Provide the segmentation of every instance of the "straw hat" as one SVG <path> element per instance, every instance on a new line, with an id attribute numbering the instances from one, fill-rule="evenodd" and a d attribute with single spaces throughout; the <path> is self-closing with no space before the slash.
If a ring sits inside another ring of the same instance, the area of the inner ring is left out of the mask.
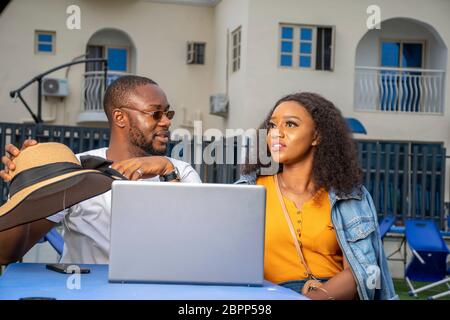
<path id="1" fill-rule="evenodd" d="M 10 194 L 9 200 L 0 207 L 0 232 L 13 227 L 38 220 L 47 217 L 72 206 L 77 203 L 108 191 L 111 187 L 112 181 L 120 178 L 120 174 L 115 175 L 114 170 L 110 169 L 105 172 L 97 170 L 83 168 L 74 153 L 64 144 L 56 143 L 40 143 L 23 150 L 13 161 L 17 169 L 10 172 L 12 179 L 9 186 Z"/>

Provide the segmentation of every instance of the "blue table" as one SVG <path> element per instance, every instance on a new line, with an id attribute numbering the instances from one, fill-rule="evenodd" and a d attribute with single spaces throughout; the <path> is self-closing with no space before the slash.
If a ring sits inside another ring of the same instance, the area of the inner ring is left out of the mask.
<path id="1" fill-rule="evenodd" d="M 0 279 L 0 300 L 14 300 L 26 297 L 48 297 L 67 300 L 126 300 L 130 299 L 137 300 L 253 300 L 303 300 L 307 298 L 283 287 L 267 282 L 261 287 L 233 286 L 195 285 L 151 284 L 124 284 L 108 282 L 108 265 L 81 265 L 90 269 L 90 274 L 80 274 L 80 289 L 68 289 L 67 282 L 72 275 L 59 273 L 45 269 L 45 264 L 38 264 L 18 263 L 9 265 Z"/>

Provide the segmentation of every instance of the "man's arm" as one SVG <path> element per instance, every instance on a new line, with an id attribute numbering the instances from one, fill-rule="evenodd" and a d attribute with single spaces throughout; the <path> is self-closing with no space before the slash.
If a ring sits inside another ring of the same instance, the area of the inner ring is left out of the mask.
<path id="1" fill-rule="evenodd" d="M 1 232 L 0 233 L 0 265 L 7 264 L 18 261 L 45 235 L 57 224 L 46 219 L 42 219 L 31 223 L 23 225 Z"/>
<path id="2" fill-rule="evenodd" d="M 23 225 L 1 232 L 0 233 L 0 264 L 7 264 L 21 259 L 26 252 L 43 236 L 56 224 L 45 219 Z M 15 165 L 12 160 L 19 155 L 21 151 L 30 146 L 38 144 L 36 140 L 29 139 L 25 140 L 20 150 L 16 146 L 9 144 L 5 146 L 6 154 L 1 159 L 5 169 L 0 170 L 0 178 L 7 182 L 11 181 L 10 171 L 15 170 Z"/>
<path id="3" fill-rule="evenodd" d="M 111 167 L 120 173 L 128 179 L 131 180 L 147 179 L 159 175 L 165 175 L 174 170 L 174 166 L 168 158 L 161 156 L 149 156 L 145 157 L 138 157 L 125 160 L 118 162 L 113 163 Z"/>

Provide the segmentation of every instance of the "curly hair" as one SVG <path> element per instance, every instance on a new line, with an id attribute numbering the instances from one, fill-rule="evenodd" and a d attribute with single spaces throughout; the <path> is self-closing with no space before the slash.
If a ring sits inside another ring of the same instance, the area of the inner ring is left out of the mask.
<path id="1" fill-rule="evenodd" d="M 315 147 L 312 173 L 314 182 L 317 188 L 324 188 L 327 190 L 333 190 L 336 194 L 341 195 L 351 192 L 356 187 L 361 185 L 362 181 L 362 171 L 358 160 L 356 147 L 347 124 L 341 113 L 332 102 L 315 93 L 305 92 L 301 92 L 288 95 L 277 101 L 275 105 L 259 128 L 268 130 L 270 118 L 277 106 L 284 102 L 293 101 L 304 107 L 311 116 L 314 122 L 320 141 L 320 143 Z M 248 161 L 241 169 L 242 174 L 248 174 L 269 165 L 264 165 L 259 161 L 255 164 L 248 164 Z M 270 156 L 270 152 L 267 144 L 262 144 L 267 150 L 267 155 Z M 282 172 L 282 165 L 280 165 L 279 172 Z"/>

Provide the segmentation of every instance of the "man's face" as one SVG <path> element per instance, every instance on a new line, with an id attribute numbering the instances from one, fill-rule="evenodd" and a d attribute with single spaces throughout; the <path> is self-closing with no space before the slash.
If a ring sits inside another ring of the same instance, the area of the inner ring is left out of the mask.
<path id="1" fill-rule="evenodd" d="M 138 86 L 130 96 L 129 104 L 127 108 L 123 108 L 127 114 L 129 119 L 129 140 L 131 144 L 151 155 L 165 155 L 170 135 L 169 129 L 171 122 L 164 113 L 160 120 L 155 120 L 152 115 L 140 111 L 148 112 L 159 111 L 166 111 L 170 108 L 165 94 L 158 85 L 148 85 Z"/>

